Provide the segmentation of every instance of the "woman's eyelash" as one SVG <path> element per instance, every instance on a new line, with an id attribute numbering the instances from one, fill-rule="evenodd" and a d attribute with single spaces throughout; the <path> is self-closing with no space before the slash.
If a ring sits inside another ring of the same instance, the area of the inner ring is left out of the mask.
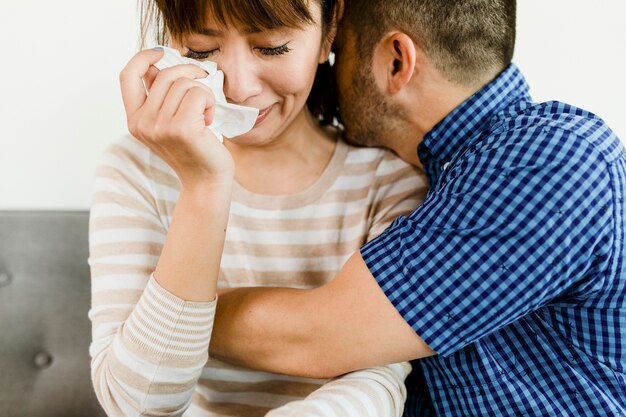
<path id="1" fill-rule="evenodd" d="M 271 56 L 275 56 L 282 55 L 286 54 L 291 51 L 291 47 L 290 49 L 287 43 L 280 46 L 273 48 L 267 48 L 257 47 L 256 49 L 264 55 Z M 184 55 L 185 57 L 197 60 L 207 59 L 217 51 L 217 49 L 206 51 L 195 51 L 188 48 L 188 51 Z"/>
<path id="2" fill-rule="evenodd" d="M 273 56 L 278 55 L 282 55 L 287 53 L 291 51 L 292 50 L 288 47 L 288 43 L 284 44 L 275 48 L 257 48 L 262 54 L 267 55 Z"/>
<path id="3" fill-rule="evenodd" d="M 189 49 L 188 49 L 187 53 L 184 54 L 184 58 L 185 57 L 197 60 L 205 59 L 209 57 L 214 53 L 216 52 L 216 50 L 202 51 L 196 51 Z"/>

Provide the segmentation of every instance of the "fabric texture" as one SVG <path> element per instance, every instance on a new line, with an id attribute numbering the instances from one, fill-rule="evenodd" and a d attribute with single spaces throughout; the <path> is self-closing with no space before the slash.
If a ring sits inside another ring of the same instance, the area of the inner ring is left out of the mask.
<path id="1" fill-rule="evenodd" d="M 89 307 L 89 270 L 86 264 L 88 217 L 87 211 L 27 210 L 12 211 L 0 210 L 0 336 L 0 416 L 7 417 L 105 417 L 95 397 L 87 371 L 89 363 L 90 324 L 85 314 Z"/>
<path id="2" fill-rule="evenodd" d="M 132 137 L 124 137 L 109 148 L 97 172 L 90 219 L 90 262 L 92 279 L 92 307 L 89 314 L 92 321 L 92 379 L 99 401 L 111 416 L 262 416 L 269 412 L 272 417 L 291 415 L 330 416 L 401 416 L 406 395 L 404 380 L 410 370 L 408 363 L 363 370 L 329 381 L 275 375 L 232 366 L 207 357 L 216 303 L 189 303 L 170 294 L 151 277 L 163 245 L 180 190 L 180 184 L 173 170 Z M 316 287 L 332 279 L 343 264 L 360 246 L 383 231 L 397 215 L 410 213 L 426 195 L 427 183 L 425 176 L 388 152 L 378 149 L 354 148 L 338 140 L 334 153 L 321 176 L 309 188 L 297 194 L 273 196 L 252 193 L 236 183 L 218 282 L 219 287 L 263 286 Z"/>
<path id="3" fill-rule="evenodd" d="M 363 258 L 386 295 L 413 329 L 439 355 L 415 361 L 405 416 L 626 416 L 626 271 L 624 267 L 624 190 L 626 178 L 626 154 L 619 140 L 600 118 L 586 111 L 560 102 L 532 103 L 524 77 L 514 64 L 447 116 L 427 134 L 417 151 L 432 185 L 425 202 L 410 215 L 397 219 L 388 230 L 361 249 Z"/>

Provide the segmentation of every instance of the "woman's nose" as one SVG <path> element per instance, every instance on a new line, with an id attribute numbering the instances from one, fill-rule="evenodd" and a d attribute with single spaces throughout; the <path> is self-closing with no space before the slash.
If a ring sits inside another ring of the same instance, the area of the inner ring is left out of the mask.
<path id="1" fill-rule="evenodd" d="M 257 73 L 259 71 L 251 60 L 243 59 L 233 59 L 222 63 L 221 68 L 224 73 L 224 93 L 229 102 L 237 104 L 246 104 L 247 100 L 261 93 L 262 89 L 262 84 Z"/>

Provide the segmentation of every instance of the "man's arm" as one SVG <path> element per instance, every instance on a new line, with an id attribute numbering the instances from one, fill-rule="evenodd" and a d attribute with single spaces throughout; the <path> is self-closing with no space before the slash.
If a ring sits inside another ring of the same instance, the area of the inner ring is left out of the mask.
<path id="1" fill-rule="evenodd" d="M 321 287 L 309 290 L 302 290 L 283 288 L 246 288 L 230 291 L 220 295 L 210 348 L 210 356 L 260 370 L 317 378 L 328 378 L 354 370 L 424 357 L 435 354 L 402 318 L 380 288 L 358 252 L 348 260 L 335 279 Z"/>

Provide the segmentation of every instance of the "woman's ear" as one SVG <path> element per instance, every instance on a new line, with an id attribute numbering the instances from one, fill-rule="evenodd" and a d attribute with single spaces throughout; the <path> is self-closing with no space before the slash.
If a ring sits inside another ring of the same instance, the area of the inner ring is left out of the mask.
<path id="1" fill-rule="evenodd" d="M 328 26 L 322 45 L 318 62 L 321 64 L 327 61 L 332 50 L 332 46 L 334 41 L 337 34 L 337 26 L 343 15 L 343 0 L 337 0 L 334 6 L 332 19 Z"/>
<path id="2" fill-rule="evenodd" d="M 342 21 L 344 13 L 344 0 L 336 0 L 335 4 L 335 8 L 334 13 L 335 11 L 336 22 L 338 23 Z"/>
<path id="3" fill-rule="evenodd" d="M 401 91 L 409 82 L 413 76 L 416 69 L 418 51 L 416 45 L 409 36 L 402 32 L 389 32 L 381 41 L 375 49 L 373 60 L 374 70 L 380 74 L 384 71 L 384 77 L 387 91 L 392 95 Z"/>

